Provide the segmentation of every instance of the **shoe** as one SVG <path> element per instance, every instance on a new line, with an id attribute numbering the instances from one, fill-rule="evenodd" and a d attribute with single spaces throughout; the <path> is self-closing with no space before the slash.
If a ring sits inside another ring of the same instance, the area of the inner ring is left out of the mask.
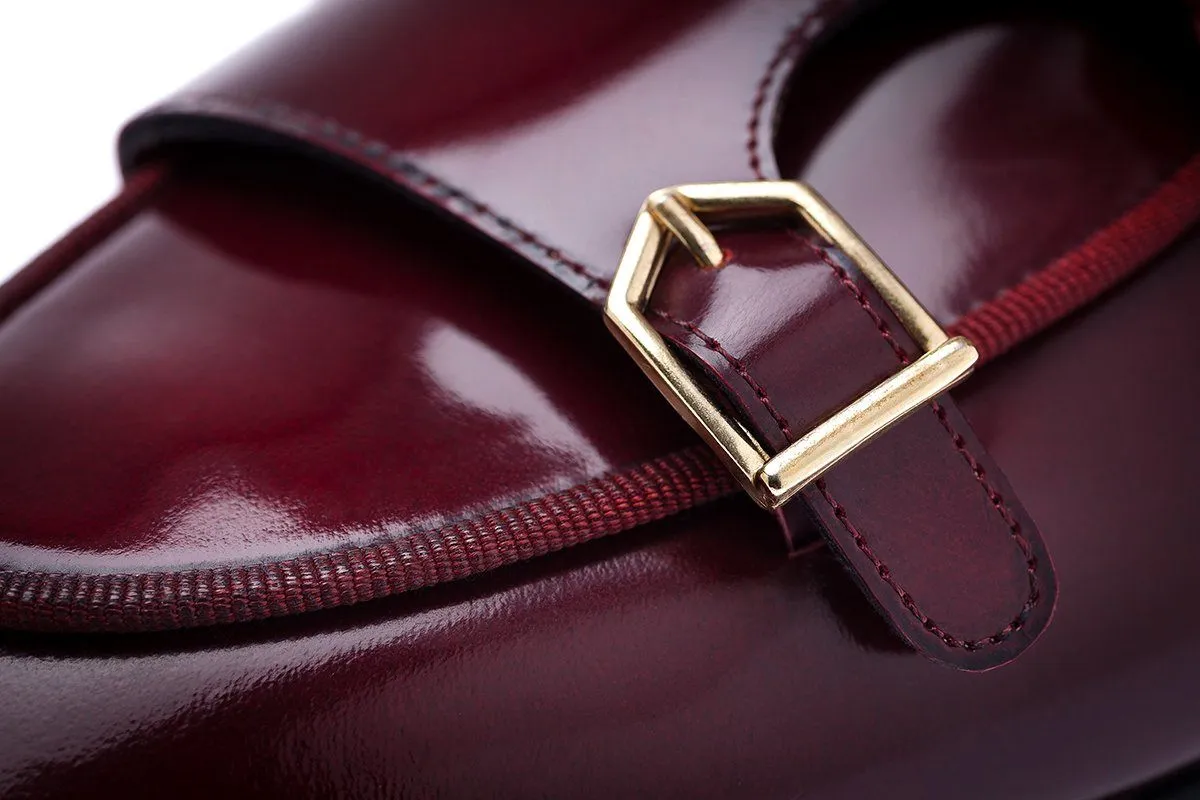
<path id="1" fill-rule="evenodd" d="M 0 289 L 0 796 L 1003 798 L 1185 797 L 1200 759 L 1200 618 L 1192 605 L 1200 553 L 1193 508 L 1200 351 L 1190 308 L 1200 293 L 1200 77 L 1194 11 L 1188 4 L 803 2 L 402 3 L 322 3 L 127 125 L 118 143 L 125 184 L 119 195 Z"/>

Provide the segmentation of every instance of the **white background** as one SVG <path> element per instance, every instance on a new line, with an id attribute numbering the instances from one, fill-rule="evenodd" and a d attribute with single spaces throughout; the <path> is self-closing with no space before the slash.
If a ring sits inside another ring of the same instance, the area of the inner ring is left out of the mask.
<path id="1" fill-rule="evenodd" d="M 4 0 L 0 8 L 0 283 L 109 197 L 119 188 L 114 145 L 117 129 L 136 112 L 167 95 L 281 21 L 310 5 L 310 0 Z"/>

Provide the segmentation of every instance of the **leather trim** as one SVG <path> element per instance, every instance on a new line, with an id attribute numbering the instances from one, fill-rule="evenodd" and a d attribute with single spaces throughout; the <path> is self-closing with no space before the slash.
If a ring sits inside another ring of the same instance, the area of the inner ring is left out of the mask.
<path id="1" fill-rule="evenodd" d="M 935 660 L 962 670 L 987 670 L 1017 657 L 1049 625 L 1058 591 L 1053 566 L 1038 529 L 949 396 L 945 394 L 835 466 L 777 513 L 792 546 L 805 542 L 815 515 L 825 538 L 882 615 L 914 649 Z M 856 392 L 911 363 L 915 349 L 894 315 L 836 248 L 823 247 L 794 231 L 786 233 L 725 233 L 720 240 L 729 262 L 720 273 L 699 274 L 684 253 L 665 267 L 656 291 L 658 329 L 678 346 L 770 452 L 779 452 Z M 749 325 L 737 312 L 760 292 L 765 280 L 788 298 L 788 323 Z M 823 368 L 843 374 L 843 380 L 797 381 L 794 376 L 815 374 Z"/>
<path id="2" fill-rule="evenodd" d="M 643 525 L 736 492 L 736 484 L 726 469 L 699 445 L 559 492 L 436 529 L 279 561 L 173 571 L 93 575 L 0 569 L 0 626 L 43 631 L 148 631 L 198 627 L 262 619 L 348 605 L 459 579 Z"/>
<path id="3" fill-rule="evenodd" d="M 381 178 L 477 228 L 533 262 L 542 265 L 594 304 L 602 306 L 610 282 L 595 269 L 477 198 L 437 177 L 400 152 L 365 134 L 329 119 L 273 102 L 210 96 L 178 99 L 130 123 L 121 136 L 120 151 L 123 169 L 132 171 L 148 153 L 167 142 L 228 140 L 279 145 L 318 153 Z M 950 334 L 967 336 L 979 347 L 984 360 L 1003 353 L 1099 297 L 1162 252 L 1200 218 L 1200 154 L 1196 154 L 1146 198 L 1067 253 L 990 298 L 979 301 L 969 313 L 945 326 Z M 749 146 L 753 152 L 757 139 L 751 137 Z"/>
<path id="4" fill-rule="evenodd" d="M 1125 279 L 1176 240 L 1200 218 L 1200 156 L 1195 156 L 1180 168 L 1173 177 L 1127 213 L 1092 235 L 1078 247 L 977 306 L 954 324 L 953 331 L 972 340 L 985 360 L 994 358 L 1088 304 Z"/>
<path id="5" fill-rule="evenodd" d="M 825 31 L 825 25 L 834 17 L 845 17 L 847 3 L 827 1 L 816 5 L 802 15 L 782 38 L 757 85 L 751 105 L 746 148 L 751 172 L 760 180 L 780 178 L 780 174 L 773 145 L 779 100 L 788 78 L 803 54 Z"/>
<path id="6" fill-rule="evenodd" d="M 359 168 L 398 187 L 469 224 L 547 270 L 599 307 L 608 291 L 608 279 L 487 204 L 420 167 L 408 155 L 339 122 L 275 102 L 212 96 L 180 98 L 153 112 L 155 125 L 143 126 L 148 114 L 132 121 L 121 133 L 119 152 L 122 170 L 135 170 L 146 153 L 168 143 L 221 141 L 278 146 L 305 151 Z"/>
<path id="7" fill-rule="evenodd" d="M 201 80 L 202 91 L 186 91 L 131 121 L 120 134 L 118 149 L 122 169 L 130 169 L 158 145 L 180 142 L 213 141 L 263 142 L 264 134 L 276 145 L 280 133 L 290 145 L 344 157 L 386 177 L 476 227 L 545 270 L 594 303 L 603 303 L 609 269 L 598 269 L 534 233 L 539 225 L 517 220 L 497 202 L 466 191 L 444 176 L 435 177 L 437 160 L 399 144 L 391 132 L 371 133 L 322 113 L 314 113 L 273 93 L 259 94 L 240 87 L 231 91 L 224 81 L 217 81 L 218 90 Z M 728 156 L 749 159 L 736 178 L 778 174 L 772 146 L 777 106 L 788 77 L 810 45 L 872 4 L 845 0 L 809 0 L 794 6 L 757 0 L 745 0 L 732 4 L 731 17 L 716 28 L 731 28 L 728 40 L 721 39 L 709 45 L 749 51 L 736 79 L 731 80 L 722 101 L 744 103 L 750 114 L 745 145 L 729 149 Z M 637 178 L 652 182 L 628 202 L 632 208 L 652 189 L 664 184 L 649 175 Z M 318 13 L 301 21 L 319 27 Z M 772 53 L 764 62 L 757 61 L 756 52 Z M 694 164 L 687 177 L 695 179 Z"/>
<path id="8" fill-rule="evenodd" d="M 550 272 L 596 305 L 602 304 L 610 282 L 593 269 L 465 191 L 450 184 L 418 165 L 411 157 L 359 131 L 328 118 L 271 101 L 223 96 L 185 96 L 133 120 L 122 132 L 119 144 L 120 163 L 126 172 L 136 169 L 146 154 L 163 145 L 184 142 L 228 141 L 293 148 L 365 170 L 369 176 L 380 177 L 472 226 Z"/>
<path id="9" fill-rule="evenodd" d="M 45 286 L 76 262 L 80 257 L 105 239 L 141 209 L 145 207 L 163 184 L 169 170 L 164 164 L 152 163 L 138 167 L 130 173 L 120 192 L 90 216 L 36 257 L 10 279 L 0 285 L 0 321 L 6 319 Z"/>

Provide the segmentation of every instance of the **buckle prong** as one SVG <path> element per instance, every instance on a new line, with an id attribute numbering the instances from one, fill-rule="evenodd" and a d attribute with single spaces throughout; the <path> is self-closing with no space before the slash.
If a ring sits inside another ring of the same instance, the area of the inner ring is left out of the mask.
<path id="1" fill-rule="evenodd" d="M 748 493 L 764 508 L 777 508 L 836 463 L 966 377 L 979 359 L 975 347 L 963 337 L 951 338 L 856 233 L 813 189 L 790 180 L 684 185 L 652 193 L 637 216 L 605 305 L 606 320 L 618 339 L 673 407 L 728 465 Z M 703 218 L 799 215 L 824 240 L 840 248 L 880 294 L 925 354 L 818 424 L 778 454 L 772 455 L 708 394 L 645 317 L 644 311 L 665 257 L 671 234 L 681 242 L 703 268 L 721 268 L 725 254 Z"/>
<path id="2" fill-rule="evenodd" d="M 702 268 L 718 268 L 723 265 L 724 257 L 723 251 L 709 227 L 702 222 L 682 196 L 671 190 L 661 190 L 652 194 L 646 201 L 646 206 L 652 215 L 672 232 L 693 255 Z"/>

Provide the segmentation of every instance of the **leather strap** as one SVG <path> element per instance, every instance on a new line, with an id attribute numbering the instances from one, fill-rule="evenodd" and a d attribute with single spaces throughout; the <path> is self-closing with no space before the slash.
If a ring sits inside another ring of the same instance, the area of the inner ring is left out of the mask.
<path id="1" fill-rule="evenodd" d="M 383 177 L 486 233 L 594 303 L 602 301 L 632 215 L 648 192 L 669 184 L 777 175 L 770 146 L 775 106 L 792 65 L 812 42 L 859 4 L 797 0 L 741 0 L 698 7 L 692 3 L 548 4 L 525 0 L 529 8 L 505 14 L 543 28 L 537 46 L 470 55 L 467 88 L 457 86 L 443 59 L 456 54 L 452 33 L 463 16 L 488 17 L 490 3 L 445 19 L 425 19 L 411 6 L 382 2 L 320 6 L 238 61 L 129 125 L 121 140 L 122 161 L 130 167 L 164 144 L 220 140 L 283 144 L 328 156 Z M 874 603 L 905 639 L 929 657 L 961 669 L 987 669 L 1015 657 L 1046 627 L 1055 601 L 1055 580 L 1038 531 L 947 396 L 846 460 L 784 510 L 780 520 L 793 548 L 810 537 L 814 519 Z M 897 368 L 914 350 L 887 308 L 838 253 L 784 234 L 763 238 L 736 237 L 737 264 L 708 277 L 688 268 L 670 268 L 654 298 L 664 330 L 703 368 L 764 441 L 778 448 Z M 586 156 L 601 135 L 623 138 L 620 160 Z M 613 63 L 566 58 L 564 49 L 585 49 L 581 37 Z M 701 103 L 676 91 L 681 76 L 707 92 Z M 557 81 L 531 85 L 527 75 L 553 69 Z M 427 81 L 431 67 L 447 80 Z M 557 53 L 553 65 L 536 60 Z"/>
<path id="2" fill-rule="evenodd" d="M 934 659 L 964 669 L 987 669 L 1011 659 L 1036 637 L 1050 620 L 1055 594 L 1054 572 L 1038 531 L 948 394 L 845 459 L 781 510 L 780 521 L 794 548 L 812 538 L 813 520 L 879 610 L 912 646 Z M 889 309 L 840 250 L 822 247 L 799 233 L 725 233 L 720 239 L 731 262 L 720 271 L 699 270 L 685 253 L 666 265 L 652 299 L 652 317 L 660 332 L 679 347 L 771 450 L 776 453 L 836 410 L 899 369 L 919 352 Z"/>
<path id="3" fill-rule="evenodd" d="M 353 4 L 323 3 L 132 122 L 122 131 L 119 157 L 127 170 L 162 145 L 218 141 L 251 141 L 336 157 L 386 178 L 496 240 L 595 304 L 602 303 L 633 214 L 650 191 L 678 183 L 775 177 L 778 172 L 771 143 L 776 109 L 791 67 L 815 40 L 862 3 L 839 0 L 613 0 L 603 3 L 564 3 L 551 0 L 462 0 L 454 4 L 418 4 L 367 0 Z M 704 89 L 702 99 L 677 90 L 681 80 Z"/>

